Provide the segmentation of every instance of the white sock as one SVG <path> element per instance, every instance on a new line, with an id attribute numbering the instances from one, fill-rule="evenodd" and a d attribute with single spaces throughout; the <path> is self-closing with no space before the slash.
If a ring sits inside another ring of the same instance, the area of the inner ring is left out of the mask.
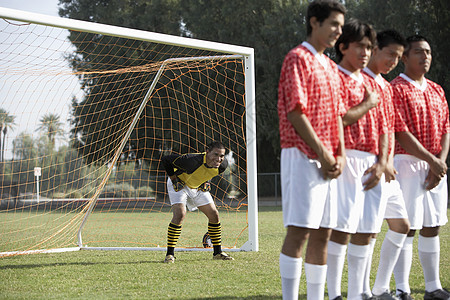
<path id="1" fill-rule="evenodd" d="M 348 293 L 347 300 L 361 299 L 361 295 L 363 292 L 363 285 L 364 277 L 360 275 L 364 274 L 370 249 L 370 245 L 365 245 L 361 246 L 350 243 L 348 246 L 347 261 L 348 259 Z"/>
<path id="2" fill-rule="evenodd" d="M 376 241 L 376 238 L 372 238 L 369 243 L 369 247 L 370 246 L 366 264 L 366 266 L 364 274 L 363 289 L 363 293 L 364 293 L 370 297 L 372 296 L 370 284 L 370 276 L 371 272 L 372 260 L 374 249 Z"/>
<path id="3" fill-rule="evenodd" d="M 412 293 L 409 284 L 409 278 L 412 262 L 413 248 L 413 244 L 414 236 L 405 238 L 403 247 L 397 260 L 397 262 L 394 268 L 394 274 L 396 285 L 397 293 L 400 291 L 408 293 Z"/>
<path id="4" fill-rule="evenodd" d="M 328 245 L 327 268 L 327 286 L 329 299 L 333 299 L 341 295 L 341 283 L 343 270 L 346 256 L 347 245 L 343 245 L 329 240 Z"/>
<path id="5" fill-rule="evenodd" d="M 389 292 L 389 285 L 393 270 L 402 249 L 404 242 L 406 238 L 406 234 L 403 234 L 388 230 L 386 234 L 381 248 L 379 264 L 375 282 L 372 291 L 373 295 L 380 295 L 385 292 Z"/>
<path id="6" fill-rule="evenodd" d="M 297 300 L 298 298 L 300 278 L 302 266 L 302 258 L 290 257 L 282 253 L 280 253 L 279 261 L 280 271 L 282 286 L 282 290 L 283 300 Z"/>
<path id="7" fill-rule="evenodd" d="M 442 288 L 439 276 L 440 247 L 439 236 L 431 237 L 424 237 L 419 234 L 418 247 L 418 252 L 424 275 L 425 283 L 425 291 L 432 292 L 438 289 L 442 289 Z"/>
<path id="8" fill-rule="evenodd" d="M 327 265 L 317 265 L 305 263 L 305 271 L 307 286 L 307 300 L 324 300 L 324 295 L 326 278 L 327 270 Z"/>

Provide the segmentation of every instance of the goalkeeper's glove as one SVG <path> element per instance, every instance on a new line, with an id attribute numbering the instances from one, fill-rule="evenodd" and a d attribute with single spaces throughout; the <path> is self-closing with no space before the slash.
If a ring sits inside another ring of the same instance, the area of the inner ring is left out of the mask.
<path id="1" fill-rule="evenodd" d="M 198 187 L 198 190 L 205 192 L 209 192 L 211 189 L 210 182 L 206 181 L 208 182 L 206 182 L 202 184 Z"/>
<path id="2" fill-rule="evenodd" d="M 176 192 L 180 191 L 184 187 L 185 183 L 177 177 L 175 181 L 172 181 L 173 187 Z"/>

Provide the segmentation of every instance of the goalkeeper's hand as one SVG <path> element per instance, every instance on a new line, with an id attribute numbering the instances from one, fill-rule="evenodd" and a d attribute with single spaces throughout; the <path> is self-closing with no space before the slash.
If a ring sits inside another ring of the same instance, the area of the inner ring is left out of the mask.
<path id="1" fill-rule="evenodd" d="M 175 175 L 173 179 L 171 176 L 171 182 L 172 180 L 173 187 L 176 192 L 180 191 L 184 187 L 185 183 L 177 177 Z"/>
<path id="2" fill-rule="evenodd" d="M 198 187 L 198 190 L 205 192 L 209 192 L 211 189 L 210 182 L 206 181 L 208 182 L 206 182 L 202 184 Z"/>

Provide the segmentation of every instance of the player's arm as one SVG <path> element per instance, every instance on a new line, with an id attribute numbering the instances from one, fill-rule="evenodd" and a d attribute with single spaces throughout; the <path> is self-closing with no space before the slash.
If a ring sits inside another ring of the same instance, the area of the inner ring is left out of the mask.
<path id="1" fill-rule="evenodd" d="M 399 143 L 404 150 L 410 154 L 418 158 L 427 162 L 430 166 L 431 172 L 440 177 L 444 176 L 447 171 L 447 166 L 444 159 L 436 156 L 429 152 L 417 139 L 412 133 L 405 131 L 400 132 L 396 132 L 396 138 Z M 449 137 L 445 137 L 443 142 L 441 139 L 441 144 L 444 143 L 444 145 L 449 142 L 445 140 Z M 447 153 L 442 153 L 442 156 L 448 154 L 448 148 L 445 152 Z"/>
<path id="2" fill-rule="evenodd" d="M 180 156 L 178 155 L 166 155 L 168 156 L 164 156 L 161 158 L 161 162 L 167 174 L 171 179 L 175 179 L 176 177 L 175 172 L 175 168 L 173 162 Z"/>
<path id="3" fill-rule="evenodd" d="M 337 150 L 336 161 L 336 167 L 331 170 L 328 171 L 328 177 L 331 178 L 337 178 L 342 172 L 345 166 L 346 161 L 344 134 L 342 117 L 338 117 L 339 140 L 339 145 Z"/>
<path id="4" fill-rule="evenodd" d="M 162 157 L 161 162 L 174 187 L 175 191 L 177 191 L 181 189 L 184 185 L 184 183 L 179 179 L 175 173 L 175 169 L 174 162 L 181 156 L 177 155 L 168 155 Z"/>
<path id="5" fill-rule="evenodd" d="M 379 102 L 378 93 L 369 91 L 367 87 L 364 84 L 365 91 L 365 95 L 363 100 L 359 104 L 352 107 L 346 112 L 342 119 L 344 127 L 352 124 L 356 122 L 361 118 L 371 109 L 377 106 Z"/>
<path id="6" fill-rule="evenodd" d="M 433 173 L 434 172 L 429 172 L 425 180 L 426 189 L 430 190 L 437 186 L 444 176 L 446 172 L 439 175 L 439 176 Z M 442 149 L 438 156 L 439 159 L 445 163 L 448 155 L 450 141 L 449 134 L 444 134 L 441 139 L 441 145 Z"/>
<path id="7" fill-rule="evenodd" d="M 386 133 L 379 136 L 379 152 L 377 162 L 365 171 L 364 175 L 370 174 L 370 176 L 366 179 L 364 183 L 363 183 L 365 191 L 369 190 L 374 187 L 378 184 L 385 170 L 389 155 L 388 151 L 389 147 L 389 135 L 390 134 Z"/>
<path id="8" fill-rule="evenodd" d="M 386 182 L 390 182 L 391 180 L 395 180 L 397 172 L 394 166 L 393 160 L 394 156 L 395 144 L 395 134 L 393 133 L 389 133 L 389 140 L 390 150 L 385 169 L 385 178 Z"/>
<path id="9" fill-rule="evenodd" d="M 301 108 L 298 104 L 293 110 L 287 114 L 287 117 L 295 129 L 297 133 L 313 150 L 318 156 L 318 158 L 321 164 L 322 174 L 324 178 L 328 178 L 328 171 L 330 171 L 336 167 L 336 160 L 333 155 L 323 144 L 320 140 L 306 115 L 302 112 Z"/>

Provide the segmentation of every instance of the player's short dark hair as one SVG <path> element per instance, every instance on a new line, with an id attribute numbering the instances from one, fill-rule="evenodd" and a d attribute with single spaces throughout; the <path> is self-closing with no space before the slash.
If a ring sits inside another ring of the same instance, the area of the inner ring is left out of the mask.
<path id="1" fill-rule="evenodd" d="M 224 145 L 223 146 L 222 142 L 218 141 L 215 141 L 211 142 L 211 143 L 207 145 L 207 150 L 208 152 L 213 150 L 214 149 L 226 149 Z"/>
<path id="2" fill-rule="evenodd" d="M 388 29 L 390 30 L 385 30 L 377 33 L 377 46 L 380 50 L 392 44 L 402 45 L 405 49 L 407 47 L 407 43 L 405 38 L 397 31 L 392 29 Z"/>
<path id="3" fill-rule="evenodd" d="M 350 43 L 355 42 L 360 42 L 366 36 L 374 47 L 376 40 L 376 33 L 372 26 L 359 20 L 355 19 L 350 19 L 343 27 L 342 32 L 335 45 L 335 49 L 338 62 L 342 61 L 343 55 L 340 49 L 340 44 L 344 44 L 344 49 L 347 49 Z"/>
<path id="4" fill-rule="evenodd" d="M 313 17 L 316 17 L 317 21 L 321 23 L 330 16 L 333 11 L 336 11 L 345 14 L 346 10 L 343 4 L 336 0 L 315 0 L 308 5 L 306 20 L 307 32 L 307 36 L 310 36 L 312 32 L 312 28 L 309 20 Z"/>
<path id="5" fill-rule="evenodd" d="M 424 41 L 428 43 L 430 42 L 425 38 L 425 37 L 421 35 L 416 34 L 411 36 L 410 36 L 406 38 L 406 40 L 407 46 L 406 46 L 404 51 L 404 55 L 408 55 L 409 53 L 410 48 L 411 50 L 411 45 L 415 42 L 419 42 Z"/>

